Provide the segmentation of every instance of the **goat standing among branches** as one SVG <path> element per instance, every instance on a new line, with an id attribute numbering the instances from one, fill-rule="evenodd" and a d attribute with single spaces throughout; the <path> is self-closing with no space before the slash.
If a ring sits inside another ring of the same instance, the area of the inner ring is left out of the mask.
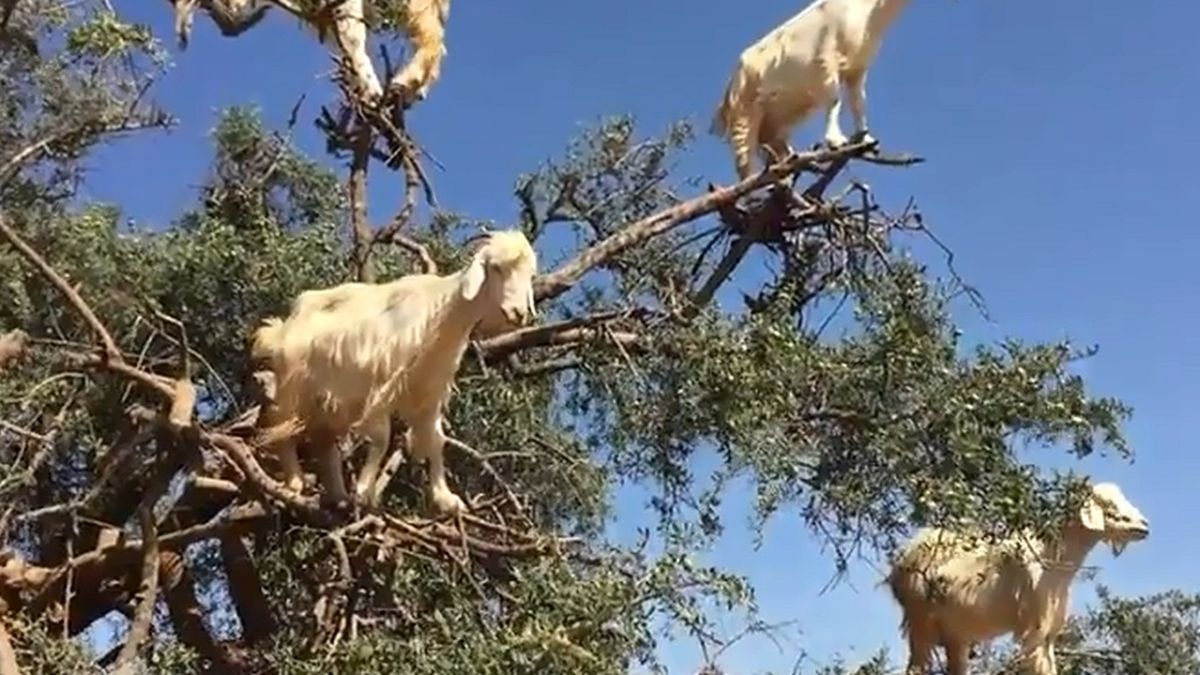
<path id="1" fill-rule="evenodd" d="M 739 179 L 745 180 L 752 172 L 752 154 L 764 146 L 779 160 L 793 152 L 789 139 L 790 131 L 822 105 L 826 109 L 824 140 L 830 147 L 840 147 L 849 141 L 840 128 L 841 88 L 845 88 L 858 135 L 865 141 L 871 140 L 867 125 L 865 88 L 868 70 L 881 45 L 882 38 L 909 0 L 816 0 L 743 51 L 712 122 L 711 133 L 729 138 Z"/>
<path id="2" fill-rule="evenodd" d="M 1070 586 L 1088 553 L 1101 541 L 1109 542 L 1115 557 L 1130 543 L 1149 536 L 1149 522 L 1114 483 L 1098 483 L 1076 515 L 1068 520 L 1055 541 L 1041 541 L 1031 537 L 1018 537 L 997 544 L 973 543 L 961 534 L 938 528 L 923 528 L 901 551 L 887 580 L 903 614 L 902 627 L 909 641 L 908 675 L 925 675 L 934 647 L 939 643 L 947 650 L 947 675 L 966 675 L 968 655 L 972 644 L 1012 633 L 1019 644 L 1020 660 L 1037 675 L 1057 675 L 1054 643 L 1067 620 Z"/>
<path id="3" fill-rule="evenodd" d="M 442 406 L 449 400 L 452 383 L 472 330 L 481 319 L 499 312 L 513 325 L 526 325 L 536 317 L 532 284 L 537 265 L 536 253 L 521 231 L 489 232 L 466 268 L 450 275 L 412 274 L 388 283 L 349 283 L 299 294 L 286 321 L 271 317 L 255 334 L 252 355 L 268 362 L 276 380 L 275 397 L 265 414 L 262 444 L 278 452 L 287 486 L 298 492 L 303 485 L 294 439 L 303 430 L 318 462 L 318 474 L 327 494 L 338 501 L 348 499 L 342 476 L 337 440 L 350 431 L 367 436 L 368 456 L 356 484 L 356 495 L 370 504 L 378 503 L 382 489 L 375 483 L 391 434 L 390 416 L 396 412 L 408 425 L 407 446 L 414 460 L 428 460 L 430 497 L 439 512 L 459 513 L 465 508 L 462 500 L 447 487 L 443 459 Z"/>

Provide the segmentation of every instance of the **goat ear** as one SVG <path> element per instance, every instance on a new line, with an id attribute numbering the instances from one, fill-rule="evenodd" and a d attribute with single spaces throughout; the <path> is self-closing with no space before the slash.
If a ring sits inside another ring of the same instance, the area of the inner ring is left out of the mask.
<path id="1" fill-rule="evenodd" d="M 1101 532 L 1105 530 L 1105 521 L 1103 509 L 1093 498 L 1089 497 L 1080 510 L 1080 518 L 1082 523 L 1085 528 L 1092 531 Z"/>
<path id="2" fill-rule="evenodd" d="M 480 255 L 473 256 L 473 258 L 462 280 L 462 287 L 461 291 L 463 299 L 469 301 L 473 300 L 479 292 L 486 278 L 486 272 L 484 258 Z"/>

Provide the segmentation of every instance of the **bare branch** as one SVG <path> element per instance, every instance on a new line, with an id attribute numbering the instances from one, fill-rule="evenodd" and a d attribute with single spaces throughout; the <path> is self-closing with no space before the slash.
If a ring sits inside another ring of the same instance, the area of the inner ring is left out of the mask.
<path id="1" fill-rule="evenodd" d="M 115 672 L 119 675 L 131 675 L 135 672 L 134 661 L 141 646 L 148 636 L 158 589 L 158 578 L 159 568 L 157 526 L 152 504 L 144 504 L 140 510 L 140 520 L 143 537 L 143 562 L 141 574 L 140 598 L 135 616 L 124 645 L 118 657 Z"/>
<path id="2" fill-rule="evenodd" d="M 636 311 L 622 311 L 601 313 L 554 323 L 540 325 L 508 332 L 479 342 L 478 347 L 481 353 L 490 359 L 499 359 L 514 353 L 535 347 L 574 344 L 595 336 L 600 325 L 617 319 L 638 316 L 645 313 Z M 617 340 L 630 345 L 638 340 L 638 336 L 631 333 L 617 333 Z"/>
<path id="3" fill-rule="evenodd" d="M 351 233 L 353 244 L 353 263 L 358 281 L 372 284 L 375 280 L 374 266 L 370 262 L 373 239 L 368 219 L 367 190 L 367 175 L 371 148 L 374 141 L 374 135 L 370 127 L 363 125 L 356 130 L 353 145 L 353 151 L 348 182 L 351 228 Z"/>
<path id="4" fill-rule="evenodd" d="M 795 154 L 732 186 L 720 188 L 683 202 L 631 224 L 578 254 L 555 271 L 535 279 L 535 295 L 540 300 L 551 299 L 566 292 L 588 271 L 614 258 L 627 250 L 676 227 L 713 212 L 760 188 L 806 170 L 811 170 L 823 163 L 860 157 L 875 147 L 874 142 L 849 145 L 835 150 L 822 150 Z M 903 160 L 909 164 L 921 161 L 915 157 Z"/>

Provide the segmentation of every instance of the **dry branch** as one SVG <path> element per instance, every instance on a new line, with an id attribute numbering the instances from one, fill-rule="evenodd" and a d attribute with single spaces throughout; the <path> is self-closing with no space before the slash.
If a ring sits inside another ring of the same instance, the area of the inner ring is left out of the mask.
<path id="1" fill-rule="evenodd" d="M 226 532 L 220 536 L 220 550 L 222 561 L 229 579 L 229 591 L 237 614 L 243 629 L 242 636 L 247 645 L 253 645 L 269 638 L 275 631 L 275 621 L 268 601 L 262 589 L 258 572 L 248 550 L 240 535 L 234 532 Z"/>
<path id="2" fill-rule="evenodd" d="M 132 675 L 134 671 L 134 661 L 141 646 L 145 641 L 149 634 L 155 601 L 157 597 L 159 564 L 157 529 L 152 503 L 140 509 L 140 523 L 143 534 L 141 583 L 139 591 L 139 601 L 134 619 L 123 647 L 118 657 L 115 672 L 119 675 Z"/>
<path id="3" fill-rule="evenodd" d="M 874 142 L 849 145 L 835 150 L 822 150 L 795 154 L 734 185 L 714 190 L 654 214 L 627 226 L 580 253 L 554 271 L 535 279 L 535 295 L 539 301 L 555 298 L 570 289 L 584 274 L 627 250 L 663 233 L 734 203 L 740 198 L 758 189 L 803 171 L 816 169 L 821 164 L 863 157 L 877 147 Z M 899 158 L 888 161 L 900 164 L 909 164 L 921 161 L 916 158 Z"/>
<path id="4" fill-rule="evenodd" d="M 597 335 L 601 325 L 623 318 L 632 318 L 644 315 L 645 311 L 622 311 L 618 312 L 605 312 L 568 320 L 519 329 L 498 335 L 479 342 L 478 347 L 482 355 L 491 360 L 497 360 L 518 352 L 536 347 L 576 344 L 593 338 Z M 635 344 L 639 338 L 636 334 L 628 332 L 619 332 L 614 334 L 619 342 L 626 344 Z"/>

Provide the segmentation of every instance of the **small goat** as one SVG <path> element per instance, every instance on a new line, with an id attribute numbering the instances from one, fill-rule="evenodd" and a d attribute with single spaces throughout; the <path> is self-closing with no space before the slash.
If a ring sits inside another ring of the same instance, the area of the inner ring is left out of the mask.
<path id="1" fill-rule="evenodd" d="M 464 509 L 463 501 L 446 486 L 443 459 L 442 407 L 450 398 L 452 382 L 473 329 L 482 317 L 500 314 L 512 325 L 526 325 L 536 317 L 532 284 L 537 267 L 536 253 L 521 231 L 488 232 L 466 268 L 448 275 L 414 274 L 386 283 L 349 283 L 299 294 L 287 319 L 270 318 L 256 331 L 251 355 L 268 362 L 275 379 L 274 400 L 264 415 L 262 442 L 279 455 L 287 487 L 299 492 L 303 482 L 295 448 L 296 436 L 303 431 L 318 462 L 320 480 L 327 494 L 337 500 L 348 500 L 336 441 L 349 432 L 365 435 L 370 448 L 356 484 L 356 495 L 370 505 L 378 502 L 382 488 L 376 481 L 391 434 L 391 415 L 395 413 L 408 424 L 407 444 L 412 460 L 428 460 L 431 500 L 440 512 L 458 513 Z"/>
<path id="2" fill-rule="evenodd" d="M 866 119 L 866 74 L 881 45 L 882 38 L 909 0 L 816 0 L 743 51 L 714 116 L 710 132 L 727 138 L 732 146 L 737 173 L 743 181 L 752 172 L 752 154 L 764 147 L 778 160 L 792 153 L 790 131 L 822 106 L 826 109 L 824 142 L 834 148 L 848 142 L 840 127 L 841 89 L 844 85 L 857 132 L 864 141 L 871 140 Z M 762 152 L 764 163 L 771 162 L 768 153 Z"/>
<path id="3" fill-rule="evenodd" d="M 1024 536 L 991 544 L 970 541 L 960 534 L 939 528 L 922 528 L 900 552 L 886 581 L 903 612 L 901 627 L 909 641 L 908 675 L 925 675 L 935 646 L 941 644 L 947 653 L 947 675 L 966 675 L 970 649 L 976 643 L 1012 633 L 1019 646 L 1020 660 L 1037 675 L 1055 675 L 1057 671 L 1054 643 L 1068 616 L 1070 585 L 1090 550 L 1104 539 L 1117 557 L 1129 542 L 1149 537 L 1148 521 L 1114 483 L 1098 483 L 1076 516 L 1068 519 L 1056 540 L 1043 541 Z"/>
<path id="4" fill-rule="evenodd" d="M 223 35 L 236 36 L 256 25 L 271 6 L 276 5 L 300 16 L 317 34 L 322 44 L 337 46 L 347 60 L 355 79 L 368 100 L 376 101 L 385 93 L 369 56 L 367 39 L 368 29 L 363 0 L 341 0 L 327 4 L 329 16 L 315 26 L 311 16 L 303 14 L 294 4 L 268 0 L 171 0 L 175 7 L 175 26 L 182 48 L 187 46 L 193 13 L 198 6 L 207 11 Z M 430 88 L 440 76 L 441 63 L 447 51 L 445 45 L 445 27 L 448 17 L 450 0 L 403 0 L 405 4 L 401 17 L 402 27 L 414 48 L 413 58 L 391 80 L 388 87 L 402 95 L 406 102 L 424 100 Z M 333 30 L 328 30 L 327 23 L 332 23 Z"/>

